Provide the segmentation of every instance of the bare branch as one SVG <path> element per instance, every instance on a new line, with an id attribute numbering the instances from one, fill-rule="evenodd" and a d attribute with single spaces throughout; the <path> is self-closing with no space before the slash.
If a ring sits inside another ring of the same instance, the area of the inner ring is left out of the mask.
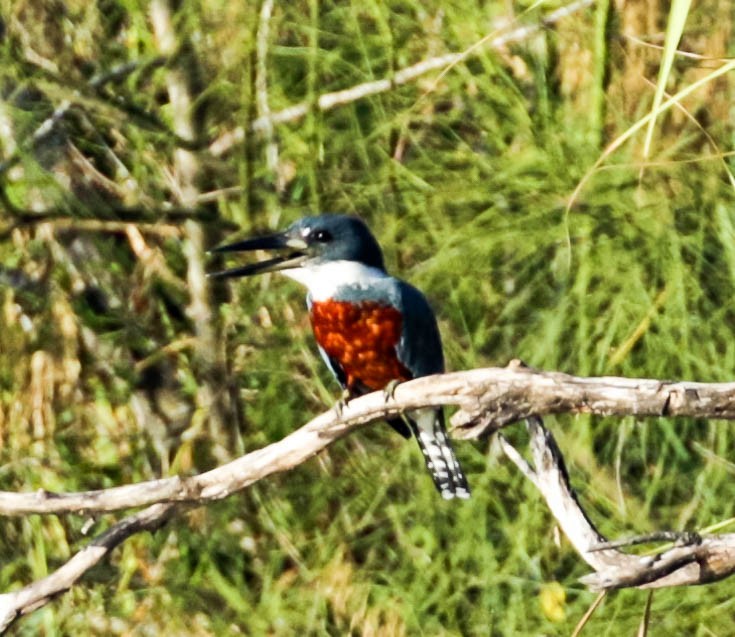
<path id="1" fill-rule="evenodd" d="M 55 494 L 40 490 L 34 493 L 0 492 L 0 514 L 8 515 L 41 514 L 70 512 L 84 514 L 91 512 L 106 512 L 148 505 L 158 502 L 187 502 L 201 504 L 209 501 L 222 499 L 267 476 L 288 470 L 302 463 L 332 443 L 385 410 L 376 404 L 372 410 L 363 410 L 350 418 L 354 409 L 349 406 L 345 408 L 345 422 L 340 423 L 335 411 L 327 412 L 280 441 L 246 455 L 210 471 L 188 478 L 173 477 L 103 490 L 64 494 Z M 371 395 L 375 402 L 385 402 L 380 393 Z M 392 413 L 398 413 L 399 409 L 395 408 Z"/>
<path id="2" fill-rule="evenodd" d="M 157 504 L 124 519 L 96 538 L 52 574 L 21 589 L 10 593 L 0 594 L 0 633 L 4 632 L 18 617 L 29 613 L 45 605 L 54 597 L 67 590 L 78 581 L 81 576 L 105 557 L 117 546 L 133 534 L 147 530 L 152 531 L 161 527 L 172 515 L 177 508 L 173 504 Z"/>
<path id="3" fill-rule="evenodd" d="M 515 361 L 510 367 L 482 369 L 423 378 L 399 385 L 387 405 L 382 391 L 350 401 L 338 416 L 335 409 L 321 415 L 284 439 L 206 473 L 184 479 L 176 477 L 100 491 L 60 495 L 40 491 L 33 494 L 0 493 L 0 513 L 9 514 L 109 511 L 145 505 L 151 506 L 121 521 L 89 544 L 53 574 L 18 591 L 0 595 L 0 633 L 20 615 L 33 611 L 73 585 L 83 574 L 133 533 L 157 528 L 180 507 L 221 499 L 267 476 L 293 468 L 358 427 L 377 418 L 398 414 L 407 409 L 445 404 L 460 405 L 459 422 L 470 422 L 472 414 L 482 416 L 484 427 L 473 426 L 466 432 L 477 436 L 510 423 L 513 418 L 527 417 L 533 463 L 528 463 L 504 438 L 500 441 L 507 455 L 538 488 L 558 523 L 582 558 L 596 571 L 581 580 L 593 589 L 632 587 L 651 588 L 714 582 L 735 572 L 735 533 L 716 536 L 682 535 L 685 543 L 648 556 L 629 555 L 617 549 L 618 543 L 608 543 L 585 514 L 571 488 L 564 461 L 551 433 L 545 429 L 538 413 L 566 411 L 647 415 L 686 415 L 735 418 L 735 383 L 677 383 L 619 378 L 579 378 L 557 373 L 546 373 L 519 366 Z M 499 422 L 483 415 L 483 409 L 500 416 Z"/>
<path id="4" fill-rule="evenodd" d="M 341 420 L 334 409 L 324 413 L 283 439 L 203 474 L 186 478 L 173 477 L 103 490 L 56 495 L 42 490 L 31 493 L 0 492 L 0 515 L 14 515 L 123 510 L 163 502 L 181 502 L 200 503 L 223 498 L 267 476 L 291 469 L 319 452 L 338 439 L 367 422 L 424 406 L 455 405 L 461 409 L 453 418 L 457 438 L 477 438 L 530 416 L 555 413 L 586 413 L 602 415 L 677 416 L 735 419 L 735 383 L 695 383 L 609 377 L 583 378 L 556 372 L 543 372 L 520 366 L 516 361 L 508 367 L 479 369 L 421 378 L 399 385 L 391 401 L 386 403 L 383 392 L 376 392 L 353 400 L 344 408 Z"/>
<path id="5" fill-rule="evenodd" d="M 345 105 L 366 97 L 386 92 L 397 86 L 407 84 L 430 72 L 457 64 L 476 52 L 479 47 L 473 47 L 467 51 L 452 53 L 430 58 L 396 72 L 393 77 L 363 83 L 343 90 L 321 95 L 316 102 L 316 108 L 320 111 L 328 111 L 338 106 Z M 522 26 L 492 38 L 488 37 L 486 44 L 490 49 L 499 49 L 511 43 L 524 40 L 540 30 L 558 22 L 564 18 L 593 4 L 593 0 L 577 0 L 552 12 L 537 24 Z M 305 116 L 314 105 L 310 102 L 302 102 L 272 114 L 263 114 L 252 122 L 250 127 L 253 132 L 266 133 L 275 125 L 297 121 Z M 210 153 L 217 157 L 224 154 L 234 145 L 242 141 L 245 137 L 244 128 L 238 127 L 219 136 L 209 147 Z"/>
<path id="6" fill-rule="evenodd" d="M 452 420 L 458 438 L 477 438 L 532 415 L 568 413 L 585 413 L 598 415 L 671 417 L 678 416 L 735 420 L 735 383 L 706 383 L 613 377 L 577 377 L 558 372 L 542 372 L 525 367 L 516 360 L 507 368 L 487 368 L 460 373 L 465 385 L 464 389 L 455 386 L 460 375 L 451 374 L 444 377 L 448 382 L 445 390 L 454 392 L 453 399 L 444 404 L 458 404 L 462 409 Z M 443 381 L 438 388 L 441 396 L 445 394 Z"/>

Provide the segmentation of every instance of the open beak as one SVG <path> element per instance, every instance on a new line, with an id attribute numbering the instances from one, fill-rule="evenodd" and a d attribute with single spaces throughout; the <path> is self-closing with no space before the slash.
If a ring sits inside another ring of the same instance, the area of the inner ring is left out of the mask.
<path id="1" fill-rule="evenodd" d="M 309 257 L 306 251 L 307 246 L 306 242 L 299 238 L 292 237 L 284 233 L 276 234 L 248 239 L 238 242 L 217 247 L 209 251 L 213 253 L 236 252 L 263 250 L 272 250 L 283 251 L 284 254 L 259 262 L 208 274 L 212 278 L 229 278 L 247 276 L 290 269 L 300 267 Z"/>

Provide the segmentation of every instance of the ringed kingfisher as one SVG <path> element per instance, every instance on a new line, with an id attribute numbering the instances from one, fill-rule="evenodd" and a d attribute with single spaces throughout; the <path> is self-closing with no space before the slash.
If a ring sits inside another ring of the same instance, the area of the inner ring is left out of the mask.
<path id="1" fill-rule="evenodd" d="M 274 258 L 210 274 L 216 278 L 239 277 L 277 271 L 304 285 L 308 290 L 307 301 L 313 332 L 323 358 L 342 387 L 347 399 L 378 390 L 392 391 L 396 383 L 445 371 L 442 345 L 435 317 L 425 296 L 413 286 L 388 274 L 385 268 L 381 248 L 365 223 L 355 216 L 324 214 L 301 218 L 280 233 L 248 239 L 216 248 L 212 252 L 228 252 L 262 250 L 274 251 Z M 468 498 L 471 491 L 446 434 L 442 408 L 427 407 L 409 411 L 405 416 L 388 419 L 389 424 L 406 438 L 414 434 L 435 485 L 443 499 Z"/>

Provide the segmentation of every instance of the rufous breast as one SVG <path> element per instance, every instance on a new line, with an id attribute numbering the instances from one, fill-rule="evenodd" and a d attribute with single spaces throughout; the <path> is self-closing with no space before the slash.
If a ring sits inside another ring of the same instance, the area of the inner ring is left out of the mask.
<path id="1" fill-rule="evenodd" d="M 400 311 L 389 305 L 368 301 L 355 302 L 327 300 L 311 303 L 311 322 L 317 342 L 330 358 L 340 365 L 345 375 L 347 388 L 352 390 L 361 385 L 371 390 L 381 390 L 393 380 L 404 381 L 412 378 L 411 372 L 398 360 L 397 347 L 401 337 L 402 319 Z"/>

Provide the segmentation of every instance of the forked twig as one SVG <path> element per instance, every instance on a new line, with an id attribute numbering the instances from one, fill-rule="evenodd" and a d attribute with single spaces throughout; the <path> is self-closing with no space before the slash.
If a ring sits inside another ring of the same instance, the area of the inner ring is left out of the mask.
<path id="1" fill-rule="evenodd" d="M 623 542 L 609 542 L 601 535 L 582 508 L 571 486 L 563 457 L 550 431 L 545 428 L 540 417 L 531 415 L 527 420 L 533 464 L 529 465 L 505 439 L 502 444 L 503 451 L 533 483 L 540 491 L 555 519 L 577 552 L 596 571 L 580 580 L 594 590 L 604 590 L 628 587 L 653 588 L 709 583 L 723 578 L 735 572 L 735 534 L 700 536 L 696 534 L 675 534 L 678 539 L 683 538 L 686 542 L 652 555 L 636 556 L 617 550 L 619 546 L 630 544 L 630 539 Z M 663 532 L 654 537 L 669 539 L 674 536 Z"/>

